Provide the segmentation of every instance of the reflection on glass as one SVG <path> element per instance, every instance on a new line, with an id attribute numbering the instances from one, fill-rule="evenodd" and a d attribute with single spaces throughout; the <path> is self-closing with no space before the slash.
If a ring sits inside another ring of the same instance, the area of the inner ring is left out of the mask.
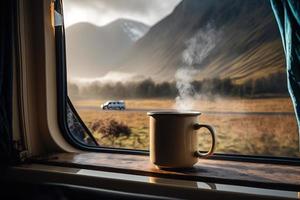
<path id="1" fill-rule="evenodd" d="M 187 187 L 198 188 L 197 182 L 195 181 L 190 181 L 174 179 L 170 179 L 154 177 L 149 177 L 149 183 L 162 184 L 172 186 L 183 187 Z"/>

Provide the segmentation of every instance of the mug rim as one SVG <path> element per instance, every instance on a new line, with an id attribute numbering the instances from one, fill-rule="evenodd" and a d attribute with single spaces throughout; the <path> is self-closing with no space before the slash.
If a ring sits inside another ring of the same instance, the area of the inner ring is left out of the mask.
<path id="1" fill-rule="evenodd" d="M 181 116 L 183 115 L 188 116 L 186 115 L 190 116 L 194 116 L 201 115 L 201 112 L 192 110 L 186 110 L 182 111 L 176 110 L 168 110 L 166 111 L 151 111 L 147 112 L 148 117 L 149 116 L 160 115 L 177 115 Z"/>

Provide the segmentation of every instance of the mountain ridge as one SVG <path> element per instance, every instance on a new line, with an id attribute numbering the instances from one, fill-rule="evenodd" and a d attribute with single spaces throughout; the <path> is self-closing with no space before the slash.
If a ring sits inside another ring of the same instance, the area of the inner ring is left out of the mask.
<path id="1" fill-rule="evenodd" d="M 140 22 L 137 22 L 133 20 L 123 19 L 118 19 L 104 26 L 99 26 L 86 22 L 77 23 L 71 26 L 66 29 L 66 50 L 67 56 L 68 74 L 73 77 L 98 77 L 102 76 L 111 70 L 116 65 L 116 61 L 121 59 L 124 54 L 133 44 L 136 37 L 133 32 L 130 36 L 130 28 L 135 28 L 141 32 L 138 34 L 143 34 L 142 32 L 148 31 L 148 26 Z M 111 59 L 111 55 L 114 55 L 113 59 Z M 127 32 L 124 30 L 127 28 Z"/>
<path id="2" fill-rule="evenodd" d="M 209 41 L 214 48 L 208 48 L 206 52 L 200 48 L 197 54 L 202 55 L 201 61 L 193 62 L 192 67 L 198 72 L 192 77 L 196 80 L 201 80 L 207 78 L 230 78 L 239 84 L 250 79 L 256 79 L 266 77 L 271 74 L 284 72 L 285 60 L 279 32 L 272 11 L 269 1 L 265 0 L 253 1 L 225 0 L 221 1 L 217 0 L 185 0 L 178 4 L 171 14 L 167 16 L 149 29 L 145 30 L 144 24 L 131 20 L 119 19 L 102 27 L 87 28 L 83 26 L 80 31 L 72 28 L 67 28 L 67 57 L 69 72 L 76 71 L 77 76 L 88 77 L 102 77 L 111 72 L 131 73 L 136 75 L 147 76 L 158 82 L 165 81 L 174 81 L 177 70 L 182 67 L 187 65 L 183 59 L 184 53 L 189 51 L 191 41 L 204 45 Z M 143 30 L 143 37 L 137 39 L 124 31 L 124 27 L 129 32 L 131 23 Z M 201 35 L 198 40 L 196 34 Z M 199 40 L 203 39 L 204 43 Z"/>
<path id="3" fill-rule="evenodd" d="M 279 32 L 270 5 L 268 1 L 248 1 L 226 0 L 221 2 L 217 0 L 207 0 L 203 1 L 191 0 L 187 0 L 180 3 L 174 10 L 172 14 L 162 20 L 150 29 L 145 36 L 136 43 L 127 54 L 124 60 L 120 62 L 120 66 L 118 70 L 123 71 L 148 74 L 155 80 L 173 80 L 177 69 L 182 66 L 182 54 L 187 47 L 185 43 L 196 34 L 199 29 L 203 31 L 208 24 L 221 34 L 221 40 L 217 43 L 215 48 L 205 57 L 201 63 L 192 66 L 200 72 L 195 76 L 195 79 L 211 78 L 215 77 L 222 78 L 230 78 L 238 82 L 243 82 L 249 79 L 261 78 L 270 74 L 280 72 L 284 70 L 284 57 Z"/>

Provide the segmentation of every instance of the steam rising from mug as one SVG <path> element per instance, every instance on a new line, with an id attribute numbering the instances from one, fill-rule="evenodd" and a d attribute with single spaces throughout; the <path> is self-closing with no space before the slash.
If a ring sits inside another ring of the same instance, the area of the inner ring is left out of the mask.
<path id="1" fill-rule="evenodd" d="M 206 27 L 200 30 L 192 37 L 186 41 L 186 47 L 182 54 L 182 66 L 177 70 L 175 74 L 176 86 L 178 91 L 178 95 L 175 100 L 176 100 L 175 107 L 178 110 L 191 110 L 194 105 L 194 101 L 201 96 L 195 90 L 192 84 L 193 79 L 199 72 L 199 70 L 195 69 L 195 65 L 200 65 L 202 62 L 216 45 L 217 41 L 219 35 L 216 30 L 212 28 L 209 23 Z"/>

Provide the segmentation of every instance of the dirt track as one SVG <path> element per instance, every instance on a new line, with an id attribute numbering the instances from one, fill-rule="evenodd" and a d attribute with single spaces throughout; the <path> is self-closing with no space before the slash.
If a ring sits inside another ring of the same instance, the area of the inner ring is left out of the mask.
<path id="1" fill-rule="evenodd" d="M 213 115 L 294 115 L 294 112 L 225 112 L 207 111 L 200 111 L 204 114 Z M 81 110 L 91 110 L 101 112 L 141 112 L 145 113 L 151 111 L 174 111 L 176 110 L 164 109 L 159 109 L 161 108 L 153 109 L 148 109 L 134 108 L 130 108 L 122 111 L 118 110 L 103 110 L 99 107 L 93 106 L 77 106 L 76 109 Z"/>

